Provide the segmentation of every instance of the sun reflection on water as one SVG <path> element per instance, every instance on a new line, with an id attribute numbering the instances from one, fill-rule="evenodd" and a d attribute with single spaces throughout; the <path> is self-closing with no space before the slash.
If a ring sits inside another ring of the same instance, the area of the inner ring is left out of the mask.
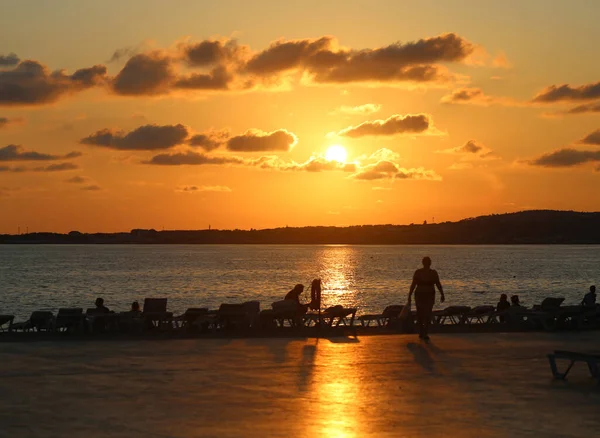
<path id="1" fill-rule="evenodd" d="M 336 305 L 350 306 L 355 305 L 355 292 L 356 252 L 356 248 L 348 246 L 341 246 L 333 245 L 324 247 L 317 255 L 320 267 L 320 276 L 323 282 L 323 288 L 322 303 L 323 307 L 328 307 Z"/>

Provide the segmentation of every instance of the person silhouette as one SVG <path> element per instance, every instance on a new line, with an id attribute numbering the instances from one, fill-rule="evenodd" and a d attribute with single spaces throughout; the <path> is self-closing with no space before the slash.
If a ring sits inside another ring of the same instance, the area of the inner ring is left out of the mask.
<path id="1" fill-rule="evenodd" d="M 581 305 L 585 307 L 594 307 L 596 304 L 596 287 L 597 286 L 593 285 L 589 287 L 589 292 L 585 294 L 584 298 L 583 299 Z"/>
<path id="2" fill-rule="evenodd" d="M 507 294 L 501 294 L 500 299 L 500 300 L 497 304 L 496 309 L 499 313 L 500 312 L 507 310 L 511 306 L 508 300 Z"/>
<path id="3" fill-rule="evenodd" d="M 298 308 L 306 312 L 310 304 L 311 303 L 302 304 L 300 301 L 300 296 L 304 290 L 304 285 L 300 284 L 296 284 L 293 289 L 288 292 L 285 296 L 284 300 L 290 300 L 296 302 L 298 306 Z"/>
<path id="4" fill-rule="evenodd" d="M 512 295 L 510 299 L 512 308 L 513 307 L 521 307 L 520 300 L 518 295 Z"/>
<path id="5" fill-rule="evenodd" d="M 445 302 L 445 295 L 436 270 L 431 269 L 431 257 L 424 257 L 422 260 L 423 267 L 415 271 L 409 293 L 409 300 L 411 299 L 414 291 L 415 297 L 415 302 L 417 314 L 417 324 L 419 331 L 419 338 L 428 341 L 429 339 L 428 331 L 431 320 L 432 311 L 435 300 L 435 286 L 439 290 L 441 303 Z"/>

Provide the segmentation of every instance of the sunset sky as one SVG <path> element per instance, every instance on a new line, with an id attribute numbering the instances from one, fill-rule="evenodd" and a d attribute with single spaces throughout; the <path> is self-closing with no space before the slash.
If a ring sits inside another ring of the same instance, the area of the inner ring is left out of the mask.
<path id="1" fill-rule="evenodd" d="M 598 54 L 600 4 L 597 0 L 461 1 L 263 1 L 62 0 L 3 1 L 0 22 L 0 234 L 22 231 L 127 231 L 133 229 L 266 228 L 284 226 L 376 224 L 455 220 L 476 215 L 534 209 L 600 210 L 600 58 Z"/>

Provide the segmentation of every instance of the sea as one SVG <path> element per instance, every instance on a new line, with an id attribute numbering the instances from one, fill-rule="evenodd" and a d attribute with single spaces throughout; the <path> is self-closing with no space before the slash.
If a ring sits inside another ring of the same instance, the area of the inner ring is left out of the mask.
<path id="1" fill-rule="evenodd" d="M 0 314 L 13 314 L 18 320 L 25 319 L 35 310 L 57 310 L 62 307 L 93 307 L 96 297 L 102 297 L 111 310 L 126 311 L 135 300 L 142 304 L 145 297 L 168 298 L 168 309 L 178 315 L 190 307 L 218 308 L 220 304 L 259 300 L 262 308 L 270 308 L 273 302 L 282 299 L 296 283 L 307 286 L 302 301 L 310 301 L 310 281 L 319 277 L 323 283 L 323 307 L 340 304 L 359 308 L 358 313 L 377 313 L 388 305 L 405 303 L 414 270 L 419 268 L 422 256 L 430 256 L 442 282 L 446 295 L 446 303 L 436 302 L 436 309 L 451 305 L 476 305 L 496 304 L 501 293 L 519 295 L 522 304 L 528 307 L 539 303 L 546 297 L 565 297 L 565 304 L 578 304 L 591 285 L 600 282 L 600 245 L 391 246 L 322 245 L 0 245 Z"/>

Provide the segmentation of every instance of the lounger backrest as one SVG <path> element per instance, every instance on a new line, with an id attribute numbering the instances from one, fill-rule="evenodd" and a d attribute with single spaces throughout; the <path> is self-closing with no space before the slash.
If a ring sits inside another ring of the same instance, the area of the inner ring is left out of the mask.
<path id="1" fill-rule="evenodd" d="M 546 310 L 555 309 L 559 308 L 562 303 L 564 302 L 565 298 L 561 297 L 556 298 L 552 297 L 547 297 L 549 298 L 546 298 L 542 301 L 541 306 L 542 310 Z"/>
<path id="2" fill-rule="evenodd" d="M 294 310 L 298 308 L 298 304 L 296 301 L 292 300 L 283 300 L 272 303 L 272 309 L 276 311 L 279 311 Z"/>
<path id="3" fill-rule="evenodd" d="M 445 309 L 445 313 L 452 314 L 457 314 L 457 315 L 465 313 L 470 311 L 472 307 L 466 306 L 450 306 Z"/>
<path id="4" fill-rule="evenodd" d="M 473 309 L 473 313 L 478 314 L 483 314 L 495 311 L 495 307 L 492 305 L 481 305 L 483 306 L 478 306 Z"/>
<path id="5" fill-rule="evenodd" d="M 81 308 L 60 308 L 58 312 L 57 316 L 82 316 L 83 314 L 83 309 Z"/>
<path id="6" fill-rule="evenodd" d="M 145 298 L 144 300 L 143 313 L 159 313 L 167 311 L 167 298 Z"/>
<path id="7" fill-rule="evenodd" d="M 258 301 L 249 301 L 242 304 L 246 312 L 250 315 L 256 315 L 260 313 L 260 302 Z"/>
<path id="8" fill-rule="evenodd" d="M 382 315 L 385 318 L 398 318 L 404 306 L 402 305 L 391 305 L 389 306 L 388 306 L 383 310 Z"/>
<path id="9" fill-rule="evenodd" d="M 58 325 L 67 324 L 78 323 L 82 320 L 83 316 L 83 308 L 60 308 L 57 315 L 56 320 Z"/>
<path id="10" fill-rule="evenodd" d="M 54 316 L 52 312 L 48 311 L 34 311 L 31 315 L 30 320 L 31 324 L 36 327 L 43 326 L 47 325 L 49 321 L 51 321 L 52 320 Z"/>
<path id="11" fill-rule="evenodd" d="M 232 304 L 224 303 L 222 304 L 221 304 L 218 311 L 219 315 L 246 315 L 246 310 L 244 306 L 244 304 Z"/>
<path id="12" fill-rule="evenodd" d="M 95 314 L 101 313 L 100 309 L 96 308 L 89 308 L 87 309 L 86 310 L 86 315 Z"/>

